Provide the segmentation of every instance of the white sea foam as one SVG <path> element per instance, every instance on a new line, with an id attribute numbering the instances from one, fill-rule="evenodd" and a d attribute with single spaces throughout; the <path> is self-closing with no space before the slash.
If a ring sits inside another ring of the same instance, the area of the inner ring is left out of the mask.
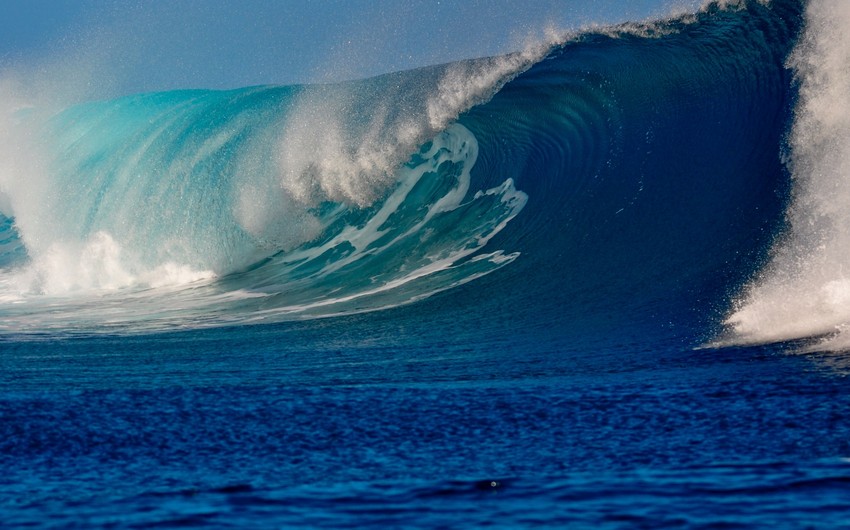
<path id="1" fill-rule="evenodd" d="M 850 347 L 850 229 L 850 31 L 850 3 L 840 0 L 813 0 L 807 5 L 805 31 L 789 61 L 800 83 L 800 95 L 790 140 L 791 156 L 789 165 L 793 176 L 794 196 L 788 216 L 791 231 L 778 243 L 770 263 L 736 303 L 734 311 L 726 322 L 734 334 L 733 342 L 762 343 L 833 334 L 816 348 L 826 349 Z"/>
<path id="2" fill-rule="evenodd" d="M 700 9 L 704 11 L 713 6 L 716 6 L 722 9 L 742 9 L 746 7 L 746 0 L 704 0 L 704 1 Z M 762 5 L 769 5 L 772 0 L 755 0 Z"/>
<path id="3" fill-rule="evenodd" d="M 14 218 L 17 231 L 27 250 L 31 262 L 13 272 L 5 270 L 0 292 L 0 299 L 20 302 L 33 295 L 61 296 L 75 293 L 111 291 L 132 288 L 182 285 L 214 277 L 210 270 L 197 270 L 187 265 L 166 260 L 154 265 L 141 265 L 134 252 L 129 252 L 106 231 L 98 231 L 83 240 L 68 238 L 62 224 L 55 215 L 57 208 L 77 206 L 71 199 L 62 196 L 53 180 L 46 147 L 40 135 L 47 120 L 55 113 L 57 100 L 51 100 L 43 91 L 47 90 L 39 78 L 31 77 L 26 82 L 11 72 L 4 72 L 0 77 L 0 210 L 5 216 Z M 28 82 L 38 88 L 27 91 Z"/>
<path id="4" fill-rule="evenodd" d="M 348 226 L 337 235 L 322 244 L 295 251 L 287 256 L 287 261 L 298 263 L 316 259 L 328 253 L 341 244 L 351 245 L 355 251 L 345 257 L 340 258 L 322 268 L 321 274 L 327 274 L 341 269 L 367 256 L 392 248 L 396 242 L 423 232 L 431 220 L 439 214 L 453 211 L 462 205 L 470 187 L 470 172 L 478 157 L 478 145 L 474 136 L 464 126 L 454 124 L 433 139 L 429 151 L 420 154 L 424 161 L 416 167 L 399 170 L 400 184 L 389 194 L 364 225 Z M 385 242 L 379 247 L 374 247 L 377 241 L 385 237 L 387 221 L 398 211 L 413 189 L 427 173 L 435 173 L 442 164 L 447 162 L 461 163 L 463 168 L 452 187 L 444 192 L 443 196 L 428 204 L 426 213 L 394 238 Z M 525 206 L 527 196 L 513 187 L 513 182 L 509 180 L 500 187 L 475 194 L 471 200 L 477 200 L 486 195 L 499 196 L 503 202 L 512 202 L 506 210 L 508 216 L 495 226 L 482 232 L 482 239 L 472 245 L 467 241 L 455 248 L 450 248 L 450 257 L 439 259 L 439 269 L 451 264 L 479 249 Z M 423 269 L 434 270 L 434 265 L 423 258 Z M 405 275 L 411 278 L 421 277 L 420 273 Z"/>
<path id="5" fill-rule="evenodd" d="M 392 89 L 399 87 L 385 87 L 372 94 L 351 93 L 340 85 L 313 88 L 305 92 L 288 116 L 281 138 L 281 148 L 279 156 L 280 186 L 294 200 L 303 204 L 314 205 L 322 201 L 344 202 L 361 207 L 370 205 L 387 191 L 396 181 L 395 171 L 425 142 L 444 129 L 462 113 L 488 100 L 506 83 L 544 57 L 555 44 L 565 40 L 565 35 L 549 28 L 541 38 L 530 39 L 520 52 L 495 57 L 459 62 L 444 68 L 432 86 L 405 87 L 408 91 L 399 97 Z M 363 115 L 363 108 L 368 108 L 368 115 Z"/>
<path id="6" fill-rule="evenodd" d="M 178 286 L 215 278 L 213 271 L 195 270 L 185 265 L 167 262 L 150 269 L 140 269 L 115 240 L 108 233 L 100 231 L 81 243 L 55 242 L 27 266 L 7 275 L 11 280 L 4 284 L 8 296 L 39 295 L 57 296 L 83 292 L 99 292 L 133 288 Z"/>
<path id="7" fill-rule="evenodd" d="M 439 83 L 436 91 L 427 103 L 428 126 L 433 130 L 441 130 L 460 114 L 473 106 L 489 99 L 510 80 L 539 61 L 558 43 L 563 43 L 566 35 L 552 28 L 547 28 L 542 39 L 528 41 L 519 52 L 472 62 L 457 62 L 446 71 Z"/>

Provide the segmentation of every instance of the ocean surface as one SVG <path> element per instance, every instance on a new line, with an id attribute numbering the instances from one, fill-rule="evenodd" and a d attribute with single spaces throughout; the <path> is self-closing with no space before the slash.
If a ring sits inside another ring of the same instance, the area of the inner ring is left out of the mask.
<path id="1" fill-rule="evenodd" d="M 0 82 L 0 526 L 12 528 L 470 528 L 850 528 L 850 274 L 844 271 L 850 240 L 850 4 L 841 0 L 712 2 L 678 17 L 556 34 L 515 53 L 427 67 L 344 83 L 151 93 L 59 106 Z"/>

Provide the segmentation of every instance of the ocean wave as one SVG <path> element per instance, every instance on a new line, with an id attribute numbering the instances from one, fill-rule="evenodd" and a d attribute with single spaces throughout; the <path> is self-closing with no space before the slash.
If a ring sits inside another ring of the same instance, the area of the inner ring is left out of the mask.
<path id="1" fill-rule="evenodd" d="M 441 294 L 478 299 L 482 312 L 513 306 L 528 319 L 568 334 L 609 321 L 685 322 L 685 340 L 697 345 L 719 332 L 731 298 L 740 291 L 765 262 L 772 242 L 784 232 L 783 213 L 788 203 L 788 170 L 781 159 L 798 92 L 785 63 L 801 29 L 803 4 L 778 0 L 771 2 L 716 2 L 672 19 L 550 35 L 519 53 L 434 66 L 339 84 L 252 87 L 228 91 L 187 90 L 145 94 L 79 104 L 57 111 L 21 95 L 20 85 L 2 83 L 4 109 L 0 116 L 0 209 L 4 214 L 0 243 L 0 329 L 4 332 L 138 332 L 334 316 L 396 307 Z M 801 48 L 812 45 L 812 23 L 791 61 L 805 78 Z M 753 336 L 732 316 L 730 342 Z M 803 89 L 800 109 L 814 104 Z M 798 108 L 794 132 L 803 127 Z"/>

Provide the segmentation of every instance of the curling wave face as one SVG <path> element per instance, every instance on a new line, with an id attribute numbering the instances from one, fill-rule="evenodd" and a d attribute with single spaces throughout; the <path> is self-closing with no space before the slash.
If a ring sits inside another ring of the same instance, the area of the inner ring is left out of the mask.
<path id="1" fill-rule="evenodd" d="M 6 331 L 107 329 L 112 332 L 311 316 L 322 316 L 402 305 L 465 282 L 511 262 L 517 255 L 496 250 L 479 252 L 523 207 L 527 198 L 508 177 L 492 188 L 470 190 L 470 173 L 478 154 L 477 140 L 463 125 L 446 123 L 434 100 L 460 69 L 474 74 L 474 63 L 461 63 L 413 73 L 403 73 L 345 85 L 308 87 L 259 87 L 227 92 L 189 91 L 150 94 L 78 105 L 42 121 L 17 108 L 7 119 L 35 131 L 12 142 L 6 160 L 16 161 L 22 151 L 39 164 L 3 173 L 5 265 L 1 297 L 7 304 L 2 325 Z M 473 75 L 464 76 L 467 100 L 448 102 L 458 112 L 493 90 L 492 69 L 517 69 L 529 61 L 521 53 L 480 62 L 489 79 L 477 84 Z"/>
<path id="2" fill-rule="evenodd" d="M 5 142 L 0 151 L 0 208 L 6 216 L 0 229 L 0 328 L 5 332 L 129 332 L 333 316 L 396 307 L 427 299 L 415 313 L 470 320 L 471 303 L 482 316 L 508 315 L 515 329 L 564 337 L 639 334 L 644 341 L 671 336 L 696 346 L 716 332 L 731 298 L 764 263 L 773 239 L 783 231 L 789 173 L 780 158 L 796 95 L 786 63 L 802 21 L 801 1 L 710 3 L 695 14 L 643 25 L 633 24 L 556 37 L 515 54 L 431 67 L 342 84 L 155 93 L 81 104 L 53 114 L 17 100 L 0 118 Z"/>

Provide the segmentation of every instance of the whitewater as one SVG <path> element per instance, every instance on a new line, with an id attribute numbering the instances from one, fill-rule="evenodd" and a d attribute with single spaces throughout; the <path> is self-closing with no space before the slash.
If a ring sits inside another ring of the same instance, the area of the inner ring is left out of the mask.
<path id="1" fill-rule="evenodd" d="M 36 69 L 16 64 L 0 68 L 0 502 L 0 516 L 14 526 L 101 527 L 456 527 L 839 527 L 848 515 L 843 498 L 849 474 L 850 277 L 843 267 L 850 240 L 847 181 L 850 176 L 850 6 L 839 0 L 723 0 L 656 19 L 562 31 L 549 28 L 513 53 L 461 60 L 346 81 L 209 90 L 201 86 L 100 98 L 96 82 L 61 84 L 64 65 Z"/>
<path id="2" fill-rule="evenodd" d="M 727 320 L 741 342 L 768 342 L 827 335 L 827 339 L 810 346 L 811 349 L 843 350 L 847 348 L 848 300 L 850 283 L 844 270 L 849 241 L 845 213 L 846 196 L 843 192 L 848 176 L 848 146 L 845 141 L 850 125 L 846 94 L 850 93 L 850 78 L 846 65 L 850 63 L 850 41 L 843 30 L 850 21 L 850 8 L 837 2 L 818 2 L 808 5 L 806 30 L 788 61 L 788 66 L 794 70 L 800 92 L 787 146 L 787 164 L 793 179 L 793 201 L 787 213 L 788 230 L 779 237 L 770 262 L 736 303 L 735 311 Z"/>

